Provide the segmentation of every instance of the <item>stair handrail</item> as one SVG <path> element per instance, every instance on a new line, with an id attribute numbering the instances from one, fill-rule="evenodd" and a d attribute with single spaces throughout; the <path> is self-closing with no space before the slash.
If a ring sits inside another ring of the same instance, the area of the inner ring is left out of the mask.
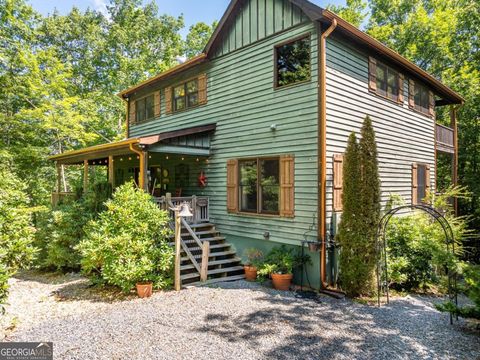
<path id="1" fill-rule="evenodd" d="M 207 281 L 208 273 L 209 244 L 207 240 L 203 244 L 185 219 L 182 216 L 180 219 L 180 228 L 178 229 L 180 240 L 180 244 L 185 253 L 192 263 L 195 268 L 198 272 L 200 276 L 200 280 L 203 282 Z M 202 264 L 200 268 L 200 266 L 184 241 L 181 235 L 181 230 L 182 226 L 186 229 L 189 234 L 195 241 L 202 251 Z M 176 208 L 175 207 L 171 200 L 172 199 L 167 198 L 168 206 L 172 209 Z M 178 253 L 179 253 L 176 248 L 176 257 Z M 177 246 L 177 241 L 175 241 L 175 246 Z M 176 259 L 176 263 L 179 261 Z"/>

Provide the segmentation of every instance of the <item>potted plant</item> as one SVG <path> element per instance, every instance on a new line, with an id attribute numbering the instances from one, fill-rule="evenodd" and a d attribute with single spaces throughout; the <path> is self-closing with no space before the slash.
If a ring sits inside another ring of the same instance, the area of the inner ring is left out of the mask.
<path id="1" fill-rule="evenodd" d="M 137 293 L 140 298 L 147 298 L 151 296 L 152 296 L 153 290 L 153 282 L 147 281 L 143 282 L 140 282 L 136 283 L 136 289 Z"/>
<path id="2" fill-rule="evenodd" d="M 262 276 L 266 276 L 271 275 L 273 287 L 278 290 L 289 290 L 293 276 L 293 269 L 302 263 L 303 259 L 299 256 L 295 254 L 293 248 L 288 249 L 286 246 L 274 247 L 267 255 L 263 263 L 258 272 Z"/>
<path id="3" fill-rule="evenodd" d="M 255 281 L 257 278 L 257 274 L 258 266 L 260 265 L 263 258 L 263 253 L 259 250 L 254 248 L 250 248 L 245 250 L 244 255 L 247 259 L 247 260 L 244 266 L 246 281 Z"/>

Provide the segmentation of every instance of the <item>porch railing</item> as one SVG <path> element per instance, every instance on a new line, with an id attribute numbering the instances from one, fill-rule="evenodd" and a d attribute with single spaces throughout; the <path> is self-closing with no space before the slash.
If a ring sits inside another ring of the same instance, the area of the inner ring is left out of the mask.
<path id="1" fill-rule="evenodd" d="M 455 151 L 454 134 L 454 130 L 448 127 L 438 124 L 436 124 L 436 135 L 437 149 L 440 151 L 451 153 Z"/>
<path id="2" fill-rule="evenodd" d="M 209 197 L 201 196 L 194 196 L 189 197 L 171 197 L 169 198 L 166 196 L 154 198 L 159 207 L 170 212 L 170 216 L 174 219 L 174 211 L 170 209 L 172 206 L 168 206 L 168 198 L 174 208 L 185 202 L 189 204 L 193 217 L 186 218 L 186 222 L 195 224 L 205 222 L 209 222 Z"/>

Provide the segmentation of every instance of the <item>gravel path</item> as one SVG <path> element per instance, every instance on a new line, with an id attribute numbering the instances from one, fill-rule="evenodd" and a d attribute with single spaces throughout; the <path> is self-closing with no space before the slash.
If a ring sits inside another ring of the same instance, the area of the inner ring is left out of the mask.
<path id="1" fill-rule="evenodd" d="M 112 294 L 108 292 L 100 293 L 88 287 L 88 282 L 78 275 L 56 276 L 27 272 L 13 280 L 7 313 L 2 319 L 2 327 L 6 341 L 53 341 L 55 359 L 302 359 L 480 359 L 480 334 L 462 320 L 450 327 L 447 315 L 438 313 L 432 306 L 433 299 L 424 297 L 409 297 L 393 300 L 391 305 L 380 308 L 325 297 L 319 302 L 296 299 L 292 293 L 277 292 L 259 285 L 242 281 L 174 292 L 156 293 L 151 299 L 143 300 L 132 297 L 112 302 Z"/>

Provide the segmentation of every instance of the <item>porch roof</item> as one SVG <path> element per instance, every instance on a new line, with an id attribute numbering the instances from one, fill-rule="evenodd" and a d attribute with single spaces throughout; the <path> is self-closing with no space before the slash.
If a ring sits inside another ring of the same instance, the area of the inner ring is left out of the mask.
<path id="1" fill-rule="evenodd" d="M 151 136 L 145 137 L 137 137 L 115 142 L 93 146 L 56 155 L 50 157 L 49 160 L 55 161 L 59 164 L 68 165 L 82 164 L 85 160 L 89 161 L 93 160 L 106 159 L 110 156 L 115 156 L 124 155 L 141 151 L 147 151 L 150 146 L 153 152 L 165 152 L 169 151 L 179 154 L 191 155 L 208 156 L 209 152 L 209 147 L 203 146 L 197 148 L 189 146 L 182 146 L 183 144 L 172 142 L 172 139 L 214 131 L 216 128 L 216 124 L 208 124 L 200 126 L 172 131 L 166 132 Z M 166 145 L 161 143 L 166 141 Z"/>

